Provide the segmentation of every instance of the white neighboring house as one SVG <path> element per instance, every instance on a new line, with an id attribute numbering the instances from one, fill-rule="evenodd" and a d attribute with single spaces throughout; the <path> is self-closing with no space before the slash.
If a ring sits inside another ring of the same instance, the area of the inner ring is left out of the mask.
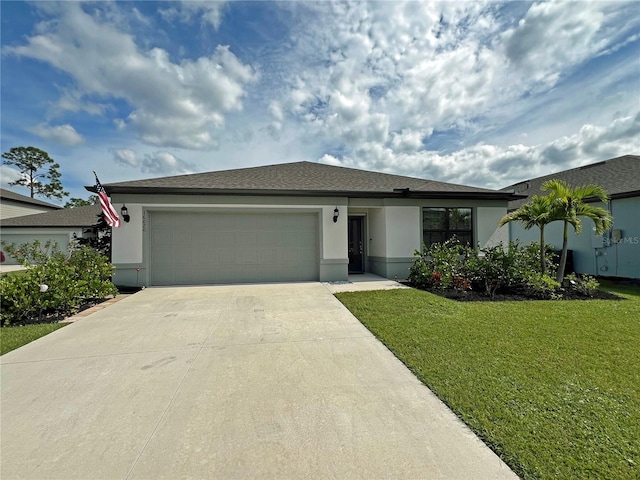
<path id="1" fill-rule="evenodd" d="M 0 220 L 22 216 L 29 215 L 57 210 L 62 208 L 62 207 L 23 195 L 7 190 L 0 188 Z"/>
<path id="2" fill-rule="evenodd" d="M 533 195 L 542 195 L 540 188 L 545 181 L 552 179 L 563 180 L 573 187 L 589 184 L 595 184 L 604 188 L 610 197 L 607 206 L 599 202 L 593 204 L 608 209 L 613 217 L 613 227 L 602 236 L 594 235 L 592 219 L 582 218 L 583 227 L 580 235 L 575 234 L 572 227 L 569 227 L 568 249 L 572 252 L 567 262 L 568 271 L 574 270 L 576 273 L 612 277 L 640 279 L 640 155 L 626 155 L 618 157 L 541 177 L 530 179 L 505 187 L 504 191 L 512 191 L 525 197 L 509 201 L 509 211 L 517 209 Z M 536 226 L 526 231 L 519 222 L 511 222 L 508 226 L 510 239 L 526 244 L 532 241 L 539 241 L 540 230 Z M 563 222 L 557 221 L 548 225 L 545 229 L 545 242 L 552 245 L 556 251 L 562 249 L 563 229 Z"/>
<path id="3" fill-rule="evenodd" d="M 7 244 L 21 244 L 38 240 L 44 245 L 49 240 L 56 242 L 61 250 L 66 251 L 70 242 L 74 239 L 89 235 L 98 222 L 98 216 L 101 212 L 100 205 L 92 205 L 72 208 L 57 209 L 53 211 L 5 219 L 0 223 L 0 239 Z M 5 260 L 4 265 L 14 265 L 18 263 L 16 259 L 8 255 L 4 247 Z"/>
<path id="4" fill-rule="evenodd" d="M 487 246 L 507 240 L 507 229 L 498 229 L 497 222 L 506 214 L 508 201 L 516 197 L 511 193 L 415 178 L 307 162 L 297 162 L 249 168 L 108 184 L 103 184 L 118 212 L 126 205 L 130 218 L 112 231 L 112 261 L 116 267 L 114 283 L 123 286 L 238 283 L 293 281 L 345 281 L 349 274 L 369 272 L 388 278 L 406 279 L 416 249 L 420 250 L 423 243 L 442 242 L 453 235 L 474 245 Z"/>

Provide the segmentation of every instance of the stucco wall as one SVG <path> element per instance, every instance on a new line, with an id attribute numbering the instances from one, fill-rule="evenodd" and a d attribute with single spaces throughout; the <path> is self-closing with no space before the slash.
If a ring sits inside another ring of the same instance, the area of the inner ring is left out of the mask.
<path id="1" fill-rule="evenodd" d="M 0 236 L 1 240 L 8 244 L 14 243 L 18 245 L 25 243 L 31 243 L 36 240 L 40 241 L 43 247 L 49 239 L 56 243 L 61 251 L 66 252 L 70 241 L 74 233 L 78 238 L 82 236 L 82 228 L 70 228 L 66 229 L 60 228 L 7 228 L 5 229 L 0 229 Z M 5 256 L 5 264 L 10 265 L 14 265 L 18 264 L 17 260 L 9 256 L 4 248 Z"/>
<path id="2" fill-rule="evenodd" d="M 373 208 L 368 210 L 368 235 L 369 239 L 368 256 L 384 257 L 386 254 L 387 243 L 386 230 L 385 213 L 383 208 Z"/>
<path id="3" fill-rule="evenodd" d="M 217 211 L 253 211 L 264 209 L 287 211 L 314 211 L 319 213 L 320 223 L 320 280 L 346 278 L 347 264 L 347 231 L 349 214 L 366 215 L 366 241 L 367 270 L 391 278 L 406 278 L 415 250 L 422 247 L 422 206 L 475 207 L 474 226 L 477 240 L 482 246 L 498 242 L 507 237 L 504 230 L 497 230 L 497 222 L 506 212 L 506 201 L 448 201 L 438 200 L 346 198 L 322 198 L 211 196 L 194 196 L 114 195 L 112 200 L 117 211 L 126 202 L 131 218 L 130 223 L 123 223 L 121 227 L 113 230 L 113 260 L 118 268 L 117 275 L 121 277 L 132 276 L 137 281 L 147 275 L 145 226 L 150 210 Z M 338 222 L 333 222 L 334 210 L 337 206 L 340 212 Z M 140 266 L 140 274 L 134 270 Z"/>
<path id="4" fill-rule="evenodd" d="M 112 239 L 112 258 L 118 269 L 117 275 L 122 284 L 126 284 L 129 278 L 146 278 L 148 265 L 145 251 L 146 237 L 146 223 L 148 219 L 149 211 L 157 210 L 192 211 L 235 211 L 239 212 L 258 211 L 264 209 L 287 212 L 299 210 L 318 212 L 321 220 L 319 225 L 320 239 L 320 280 L 327 276 L 346 279 L 347 265 L 347 198 L 321 198 L 253 197 L 223 196 L 218 197 L 200 196 L 151 196 L 113 195 L 112 202 L 118 212 L 124 202 L 127 206 L 131 219 L 129 223 L 122 222 L 121 228 L 113 228 Z M 334 210 L 337 206 L 339 213 L 338 222 L 333 222 Z M 140 266 L 140 274 L 134 270 Z"/>
<path id="5" fill-rule="evenodd" d="M 396 206 L 385 207 L 387 243 L 386 256 L 391 258 L 406 257 L 412 257 L 415 250 L 420 248 L 422 235 L 421 230 L 421 211 L 420 207 L 414 206 L 408 206 L 404 207 Z"/>
<path id="6" fill-rule="evenodd" d="M 503 216 L 507 213 L 506 207 L 478 207 L 476 210 L 475 220 L 476 226 L 476 242 L 481 248 L 495 246 L 502 242 L 505 246 L 509 241 L 509 234 L 508 227 L 498 227 L 498 223 Z"/>
<path id="7" fill-rule="evenodd" d="M 608 206 L 614 218 L 613 229 L 622 231 L 622 237 L 619 243 L 611 242 L 610 231 L 602 237 L 596 237 L 593 231 L 593 223 L 590 219 L 582 218 L 583 229 L 581 235 L 575 235 L 573 228 L 569 227 L 568 248 L 573 251 L 574 267 L 577 273 L 604 276 L 631 278 L 640 278 L 640 197 L 612 200 Z M 526 244 L 532 241 L 538 242 L 540 233 L 539 228 L 535 227 L 527 231 L 518 223 L 514 222 L 508 227 L 512 239 L 517 239 Z M 562 248 L 563 222 L 557 221 L 552 223 L 545 228 L 545 243 L 552 245 L 557 250 Z M 599 203 L 594 205 L 607 207 Z"/>

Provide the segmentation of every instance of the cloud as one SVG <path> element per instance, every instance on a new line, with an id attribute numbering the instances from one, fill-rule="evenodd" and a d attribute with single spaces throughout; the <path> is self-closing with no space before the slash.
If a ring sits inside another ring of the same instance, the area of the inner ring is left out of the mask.
<path id="1" fill-rule="evenodd" d="M 587 58 L 606 44 L 606 39 L 599 38 L 598 34 L 605 19 L 603 5 L 596 2 L 544 2 L 533 4 L 525 16 L 519 22 L 517 26 L 504 32 L 500 38 L 501 44 L 498 48 L 503 50 L 508 60 L 526 75 L 536 82 L 552 85 L 556 82 L 563 71 Z"/>
<path id="2" fill-rule="evenodd" d="M 44 139 L 49 140 L 62 145 L 71 146 L 79 144 L 84 141 L 83 137 L 74 129 L 74 127 L 68 124 L 54 126 L 48 125 L 43 123 L 29 128 L 26 130 Z"/>
<path id="3" fill-rule="evenodd" d="M 53 113 L 58 115 L 68 111 L 73 112 L 78 112 L 83 111 L 91 115 L 102 115 L 110 108 L 106 104 L 89 101 L 83 98 L 82 92 L 77 91 L 70 89 L 65 90 L 60 98 L 52 108 Z"/>
<path id="4" fill-rule="evenodd" d="M 120 165 L 128 167 L 140 168 L 141 162 L 138 158 L 136 152 L 130 149 L 118 149 L 113 152 L 113 157 L 115 162 Z"/>
<path id="5" fill-rule="evenodd" d="M 600 53 L 629 42 L 636 24 L 622 21 L 630 12 L 630 4 L 603 2 L 570 2 L 502 5 L 491 2 L 450 2 L 432 3 L 400 2 L 305 3 L 311 20 L 293 32 L 292 74 L 284 81 L 289 87 L 279 101 L 287 115 L 301 123 L 306 138 L 314 137 L 330 147 L 319 158 L 321 162 L 497 188 L 502 187 L 518 176 L 532 176 L 561 162 L 568 164 L 605 158 L 638 150 L 629 131 L 636 127 L 627 109 L 612 105 L 608 111 L 601 108 L 592 118 L 598 118 L 602 125 L 575 115 L 585 99 L 562 82 Z M 527 138 L 527 132 L 508 120 L 520 114 L 533 131 L 536 144 L 519 146 L 514 140 Z M 503 140 L 496 146 L 477 141 L 494 133 Z M 605 84 L 602 80 L 582 83 L 593 92 Z M 620 65 L 618 78 L 627 77 L 631 71 L 628 66 Z M 628 99 L 625 83 L 616 86 Z M 620 33 L 613 27 L 623 25 Z M 537 103 L 539 111 L 530 110 Z"/>
<path id="6" fill-rule="evenodd" d="M 1 182 L 0 184 L 2 188 L 9 189 L 13 188 L 9 184 L 16 181 L 24 177 L 20 173 L 20 172 L 9 166 L 2 164 L 0 167 L 0 178 Z"/>
<path id="7" fill-rule="evenodd" d="M 220 26 L 222 19 L 225 2 L 221 1 L 201 0 L 182 0 L 178 5 L 165 9 L 160 10 L 161 16 L 167 21 L 178 20 L 185 23 L 190 23 L 199 16 L 201 16 L 201 21 L 212 26 L 217 30 Z"/>
<path id="8" fill-rule="evenodd" d="M 118 149 L 113 152 L 113 157 L 115 162 L 120 165 L 137 169 L 144 173 L 148 173 L 156 175 L 171 175 L 191 173 L 196 172 L 196 166 L 191 162 L 180 159 L 171 153 L 164 151 L 158 151 L 154 153 L 140 156 L 133 150 L 129 149 Z"/>
<path id="9" fill-rule="evenodd" d="M 517 144 L 504 147 L 479 143 L 447 155 L 425 150 L 413 153 L 398 153 L 388 148 L 370 145 L 349 155 L 339 157 L 328 155 L 322 156 L 319 161 L 328 164 L 383 171 L 481 187 L 498 189 L 525 179 L 540 176 L 597 161 L 640 151 L 640 140 L 636 134 L 640 129 L 640 111 L 634 116 L 624 117 L 606 125 L 585 124 L 576 134 L 559 138 L 551 143 L 532 146 Z"/>
<path id="10" fill-rule="evenodd" d="M 160 48 L 140 49 L 132 35 L 119 30 L 112 24 L 102 22 L 98 14 L 90 15 L 76 2 L 60 3 L 57 20 L 38 24 L 37 33 L 29 37 L 23 45 L 3 47 L 3 53 L 40 60 L 68 74 L 73 80 L 75 98 L 67 92 L 58 104 L 60 108 L 68 107 L 77 111 L 79 100 L 86 97 L 124 100 L 131 108 L 131 112 L 121 121 L 136 128 L 142 141 L 148 144 L 193 149 L 205 149 L 217 146 L 216 132 L 224 126 L 226 113 L 242 110 L 246 86 L 260 78 L 252 67 L 244 64 L 225 46 L 218 45 L 211 55 L 173 62 L 166 51 Z"/>

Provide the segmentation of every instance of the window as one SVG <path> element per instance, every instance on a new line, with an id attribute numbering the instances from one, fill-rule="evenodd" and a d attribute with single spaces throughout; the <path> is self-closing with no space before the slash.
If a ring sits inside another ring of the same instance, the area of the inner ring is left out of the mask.
<path id="1" fill-rule="evenodd" d="M 433 208 L 423 208 L 423 240 L 426 245 L 429 246 L 435 243 L 442 243 L 455 236 L 462 244 L 466 244 L 473 245 L 473 233 L 472 212 L 472 208 L 447 208 L 449 207 Z"/>

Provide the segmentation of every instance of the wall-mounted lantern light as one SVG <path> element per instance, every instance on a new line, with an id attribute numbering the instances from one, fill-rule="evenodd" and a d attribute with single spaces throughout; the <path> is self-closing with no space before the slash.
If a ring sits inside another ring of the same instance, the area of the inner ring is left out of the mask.
<path id="1" fill-rule="evenodd" d="M 130 220 L 130 216 L 127 209 L 126 205 L 123 204 L 122 208 L 121 209 L 121 214 L 124 221 L 124 222 L 128 223 Z"/>
<path id="2" fill-rule="evenodd" d="M 336 223 L 337 223 L 339 215 L 339 211 L 337 207 L 334 209 L 333 222 Z"/>

